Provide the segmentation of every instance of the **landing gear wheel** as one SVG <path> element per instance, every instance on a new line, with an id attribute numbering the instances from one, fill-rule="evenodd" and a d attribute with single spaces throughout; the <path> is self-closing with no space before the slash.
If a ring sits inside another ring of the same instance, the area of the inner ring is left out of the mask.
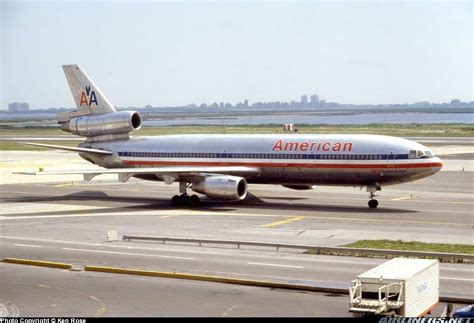
<path id="1" fill-rule="evenodd" d="M 191 206 L 198 206 L 200 202 L 200 200 L 198 196 L 197 195 L 193 195 L 189 197 L 189 201 Z"/>
<path id="2" fill-rule="evenodd" d="M 179 205 L 180 203 L 180 196 L 176 195 L 172 197 L 171 201 L 173 205 Z"/>
<path id="3" fill-rule="evenodd" d="M 378 201 L 374 199 L 370 200 L 369 200 L 368 204 L 369 208 L 377 208 L 378 204 Z"/>
<path id="4" fill-rule="evenodd" d="M 200 201 L 199 197 L 196 195 L 189 196 L 187 195 L 181 194 L 183 195 L 175 195 L 171 200 L 172 204 L 176 206 L 195 206 L 199 205 Z"/>

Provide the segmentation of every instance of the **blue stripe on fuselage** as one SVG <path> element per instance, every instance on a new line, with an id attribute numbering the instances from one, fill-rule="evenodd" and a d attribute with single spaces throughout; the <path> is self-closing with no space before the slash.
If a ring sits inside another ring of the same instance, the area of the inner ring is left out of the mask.
<path id="1" fill-rule="evenodd" d="M 178 152 L 118 152 L 119 157 L 131 157 L 154 158 L 197 158 L 220 159 L 286 159 L 335 160 L 399 160 L 408 159 L 408 154 L 298 154 L 274 153 L 270 154 L 258 153 L 198 153 L 190 152 L 192 153 Z"/>

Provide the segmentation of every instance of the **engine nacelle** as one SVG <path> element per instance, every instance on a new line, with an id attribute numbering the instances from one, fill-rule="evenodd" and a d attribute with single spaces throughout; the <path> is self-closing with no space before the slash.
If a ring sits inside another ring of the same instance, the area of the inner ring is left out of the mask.
<path id="1" fill-rule="evenodd" d="M 314 188 L 316 186 L 312 185 L 282 185 L 283 187 L 295 190 L 310 190 Z"/>
<path id="2" fill-rule="evenodd" d="M 207 195 L 209 198 L 221 200 L 242 200 L 246 198 L 247 192 L 247 183 L 245 179 L 240 177 L 232 176 L 210 176 L 199 182 L 193 183 L 191 187 L 193 191 Z"/>
<path id="3" fill-rule="evenodd" d="M 121 111 L 119 112 L 109 113 L 98 115 L 86 115 L 73 118 L 72 119 L 61 124 L 61 129 L 76 135 L 87 137 L 92 137 L 106 135 L 127 134 L 133 131 L 140 129 L 142 122 L 140 114 L 135 111 Z"/>

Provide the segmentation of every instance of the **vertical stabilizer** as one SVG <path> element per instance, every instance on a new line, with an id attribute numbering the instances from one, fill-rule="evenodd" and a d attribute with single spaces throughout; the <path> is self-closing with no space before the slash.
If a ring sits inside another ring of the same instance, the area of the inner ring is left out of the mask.
<path id="1" fill-rule="evenodd" d="M 77 110 L 80 115 L 112 113 L 116 111 L 110 102 L 105 97 L 94 83 L 87 75 L 80 66 L 75 64 L 73 65 L 62 65 L 66 77 L 75 102 L 77 107 Z"/>

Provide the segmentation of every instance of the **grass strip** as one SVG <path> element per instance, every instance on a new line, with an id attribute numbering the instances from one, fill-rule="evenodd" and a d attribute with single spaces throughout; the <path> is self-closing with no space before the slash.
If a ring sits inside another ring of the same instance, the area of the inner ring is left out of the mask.
<path id="1" fill-rule="evenodd" d="M 423 251 L 430 252 L 448 253 L 469 254 L 474 254 L 474 246 L 472 245 L 453 244 L 441 243 L 429 243 L 414 241 L 390 240 L 361 240 L 356 242 L 342 246 L 342 247 L 359 248 L 381 249 L 398 250 Z"/>

